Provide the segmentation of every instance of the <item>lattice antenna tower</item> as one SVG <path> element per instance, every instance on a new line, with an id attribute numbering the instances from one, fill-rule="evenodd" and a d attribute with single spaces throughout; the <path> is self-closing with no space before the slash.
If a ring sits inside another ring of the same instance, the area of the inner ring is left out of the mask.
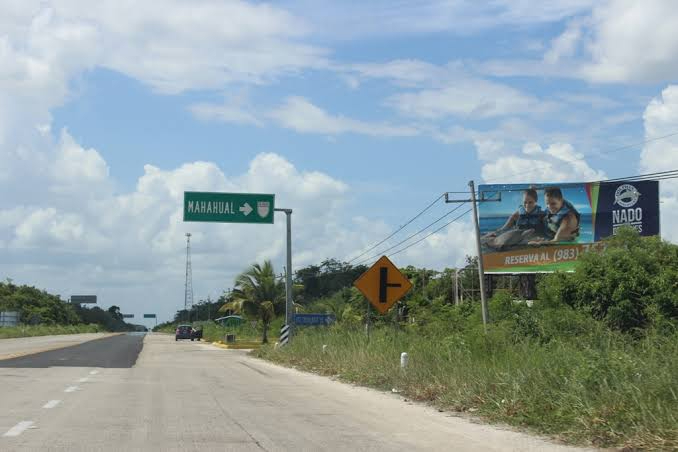
<path id="1" fill-rule="evenodd" d="M 190 245 L 190 241 L 191 233 L 186 233 L 187 242 L 186 253 L 186 265 L 185 288 L 185 310 L 188 310 L 191 305 L 192 307 L 193 301 L 192 274 Z"/>

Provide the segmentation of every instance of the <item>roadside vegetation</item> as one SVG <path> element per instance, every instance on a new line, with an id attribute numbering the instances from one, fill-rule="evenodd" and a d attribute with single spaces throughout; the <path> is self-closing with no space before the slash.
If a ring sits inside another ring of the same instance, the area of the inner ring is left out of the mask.
<path id="1" fill-rule="evenodd" d="M 488 280 L 490 321 L 486 331 L 482 324 L 475 258 L 468 258 L 458 281 L 464 292 L 455 294 L 454 269 L 439 271 L 409 267 L 401 269 L 414 287 L 386 316 L 378 315 L 352 284 L 368 267 L 348 265 L 332 259 L 296 271 L 293 290 L 296 312 L 332 313 L 337 321 L 331 327 L 300 327 L 288 347 L 278 347 L 274 338 L 283 322 L 285 293 L 282 276 L 277 276 L 270 262 L 249 266 L 217 301 L 204 300 L 187 311 L 178 311 L 173 322 L 158 326 L 158 330 L 172 332 L 176 324 L 189 322 L 203 327 L 205 340 L 223 340 L 225 334 L 235 334 L 240 339 L 270 341 L 253 354 L 262 358 L 358 384 L 398 393 L 407 398 L 426 402 L 440 408 L 515 426 L 578 444 L 635 449 L 678 449 L 678 247 L 655 237 L 641 238 L 633 229 L 621 229 L 617 235 L 607 240 L 605 252 L 587 254 L 580 259 L 575 272 L 536 275 L 537 290 L 529 303 L 518 293 L 529 293 L 528 276 L 497 275 Z M 246 321 L 239 326 L 217 326 L 212 318 L 239 315 Z M 409 364 L 403 371 L 400 367 L 400 353 L 408 352 Z"/>
<path id="2" fill-rule="evenodd" d="M 105 310 L 95 306 L 91 308 L 71 304 L 63 300 L 58 296 L 30 286 L 14 284 L 10 278 L 4 282 L 0 282 L 0 311 L 18 312 L 20 316 L 20 324 L 14 327 L 0 327 L 0 338 L 46 335 L 67 334 L 109 331 L 132 331 L 141 327 L 124 322 L 119 307 L 114 305 Z"/>
<path id="3" fill-rule="evenodd" d="M 75 325 L 24 325 L 13 327 L 4 327 L 0 328 L 0 339 L 9 338 L 54 335 L 70 334 L 93 333 L 108 331 L 101 326 L 96 324 L 77 324 Z"/>
<path id="4" fill-rule="evenodd" d="M 608 240 L 605 252 L 585 255 L 574 273 L 557 273 L 538 277 L 538 297 L 531 306 L 520 300 L 510 275 L 494 281 L 490 310 L 491 322 L 485 334 L 482 324 L 479 303 L 473 296 L 455 306 L 453 281 L 450 271 L 440 273 L 410 268 L 403 269 L 415 286 L 405 299 L 386 316 L 378 316 L 370 309 L 371 332 L 366 334 L 367 309 L 365 299 L 348 285 L 320 298 L 300 297 L 307 312 L 334 312 L 338 322 L 330 328 L 301 328 L 288 347 L 266 346 L 255 352 L 259 357 L 355 383 L 400 393 L 409 399 L 424 401 L 446 410 L 469 413 L 494 422 L 505 423 L 579 444 L 646 449 L 678 449 L 678 247 L 656 238 L 642 238 L 628 229 Z M 409 365 L 404 371 L 400 369 L 400 352 L 409 354 Z"/>

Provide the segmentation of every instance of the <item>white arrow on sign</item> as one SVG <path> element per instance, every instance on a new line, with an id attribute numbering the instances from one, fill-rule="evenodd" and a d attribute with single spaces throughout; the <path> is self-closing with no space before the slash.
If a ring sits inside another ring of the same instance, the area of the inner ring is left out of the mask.
<path id="1" fill-rule="evenodd" d="M 252 211 L 253 210 L 251 206 L 247 203 L 245 203 L 243 207 L 242 205 L 239 209 L 239 211 L 243 213 L 246 216 L 248 216 Z"/>

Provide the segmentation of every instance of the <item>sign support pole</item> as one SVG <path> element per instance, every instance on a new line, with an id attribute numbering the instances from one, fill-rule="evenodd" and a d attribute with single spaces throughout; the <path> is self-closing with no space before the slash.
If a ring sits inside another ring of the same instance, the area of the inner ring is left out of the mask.
<path id="1" fill-rule="evenodd" d="M 291 217 L 293 210 L 289 209 L 275 208 L 274 211 L 283 212 L 286 214 L 286 229 L 287 245 L 286 268 L 286 316 L 285 314 L 286 324 L 290 326 L 291 330 L 293 330 L 293 311 L 292 288 L 292 255 L 291 232 Z"/>
<path id="2" fill-rule="evenodd" d="M 476 243 L 478 259 L 478 265 L 480 288 L 480 292 L 482 312 L 482 318 L 485 331 L 487 331 L 487 324 L 489 320 L 489 314 L 487 304 L 485 288 L 485 278 L 481 250 L 480 232 L 478 219 L 476 199 L 474 182 L 471 180 L 469 183 L 471 198 L 473 209 L 474 224 L 476 239 Z"/>

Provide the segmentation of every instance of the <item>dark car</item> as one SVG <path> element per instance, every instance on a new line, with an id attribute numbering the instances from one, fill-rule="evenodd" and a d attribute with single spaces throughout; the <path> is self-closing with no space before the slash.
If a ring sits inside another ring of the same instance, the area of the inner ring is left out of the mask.
<path id="1" fill-rule="evenodd" d="M 193 333 L 193 329 L 191 325 L 178 325 L 175 332 L 175 340 L 177 341 L 180 339 L 189 339 L 192 341 L 194 340 Z"/>
<path id="2" fill-rule="evenodd" d="M 198 340 L 202 339 L 203 335 L 203 331 L 202 327 L 198 327 L 192 330 L 192 340 L 194 339 Z"/>

